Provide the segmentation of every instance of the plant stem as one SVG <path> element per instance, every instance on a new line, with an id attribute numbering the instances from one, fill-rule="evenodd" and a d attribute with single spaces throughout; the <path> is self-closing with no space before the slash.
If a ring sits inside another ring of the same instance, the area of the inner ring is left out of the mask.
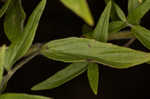
<path id="1" fill-rule="evenodd" d="M 34 50 L 30 51 L 32 50 L 29 50 L 30 55 L 29 53 L 26 58 L 17 64 L 14 68 L 9 71 L 8 72 L 4 77 L 3 81 L 0 88 L 0 93 L 2 93 L 5 89 L 7 85 L 7 84 L 10 79 L 15 73 L 16 71 L 20 69 L 20 68 L 24 66 L 24 64 L 28 63 L 28 62 L 36 56 L 40 54 L 41 44 L 35 44 L 34 46 Z"/>
<path id="2" fill-rule="evenodd" d="M 131 39 L 123 46 L 128 47 L 137 39 L 135 37 Z"/>
<path id="3" fill-rule="evenodd" d="M 125 39 L 129 39 L 133 37 L 134 37 L 132 33 L 129 31 L 120 31 L 122 32 L 114 33 L 110 33 L 108 40 L 110 41 L 113 40 Z"/>

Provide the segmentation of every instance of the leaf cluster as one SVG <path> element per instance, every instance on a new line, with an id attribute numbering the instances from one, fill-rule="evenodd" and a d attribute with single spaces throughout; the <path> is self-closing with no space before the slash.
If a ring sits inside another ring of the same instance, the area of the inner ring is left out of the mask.
<path id="1" fill-rule="evenodd" d="M 83 73 L 87 71 L 87 75 L 90 87 L 96 96 L 98 94 L 99 78 L 99 65 L 110 66 L 108 67 L 119 69 L 124 69 L 136 66 L 145 63 L 149 63 L 150 59 L 150 53 L 128 48 L 130 41 L 138 40 L 148 49 L 150 49 L 150 31 L 144 27 L 140 25 L 141 20 L 146 13 L 150 10 L 150 0 L 128 0 L 128 14 L 126 15 L 117 3 L 113 0 L 105 0 L 106 5 L 94 29 L 90 28 L 94 26 L 94 21 L 86 0 L 60 0 L 63 4 L 85 21 L 85 25 L 83 27 L 83 33 L 82 38 L 74 37 L 65 38 L 51 41 L 44 44 L 38 44 L 32 45 L 38 25 L 46 4 L 46 0 L 41 0 L 28 19 L 26 25 L 25 23 L 26 15 L 22 6 L 21 0 L 7 0 L 3 6 L 0 10 L 0 17 L 4 16 L 4 30 L 6 35 L 11 43 L 9 46 L 3 45 L 0 49 L 0 92 L 3 93 L 7 85 L 7 83 L 14 73 L 19 69 L 26 63 L 34 57 L 38 55 L 42 55 L 48 58 L 53 60 L 71 63 L 70 65 L 54 74 L 54 75 L 34 86 L 31 89 L 35 91 L 40 90 L 48 90 L 59 86 L 69 81 Z M 46 97 L 25 94 L 9 93 L 5 93 L 0 95 L 0 98 L 5 99 L 50 99 Z M 120 39 L 132 39 L 127 42 L 126 46 L 119 46 L 107 42 L 113 40 L 117 40 Z M 17 62 L 23 58 L 26 60 L 21 61 L 20 64 L 13 66 Z M 131 28 L 127 30 L 121 30 L 127 27 Z M 5 70 L 7 70 L 7 74 L 3 75 Z"/>

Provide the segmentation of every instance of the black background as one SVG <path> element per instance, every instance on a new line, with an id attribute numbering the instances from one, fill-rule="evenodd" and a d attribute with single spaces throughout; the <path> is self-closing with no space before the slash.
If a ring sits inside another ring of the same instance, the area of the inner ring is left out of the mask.
<path id="1" fill-rule="evenodd" d="M 97 97 L 92 92 L 88 83 L 87 77 L 85 73 L 76 78 L 57 88 L 51 90 L 34 92 L 29 89 L 36 84 L 43 80 L 52 75 L 56 72 L 62 69 L 69 64 L 67 63 L 57 62 L 46 58 L 42 56 L 37 56 L 36 58 L 32 59 L 29 63 L 25 64 L 23 68 L 17 71 L 16 73 L 9 82 L 6 92 L 12 92 L 37 94 L 47 96 L 53 97 L 56 99 L 142 99 L 140 98 L 146 99 L 150 98 L 149 90 L 150 86 L 150 69 L 148 64 L 143 64 L 130 69 L 120 70 L 114 69 L 100 65 L 100 69 L 99 93 Z M 82 25 L 85 24 L 81 19 L 61 4 L 60 0 L 47 0 L 47 5 L 46 7 L 38 28 L 34 43 L 39 42 L 44 43 L 55 39 L 68 37 L 73 36 L 79 36 L 82 34 L 81 31 Z M 88 0 L 92 13 L 96 23 L 98 19 L 105 6 L 104 0 Z M 25 12 L 29 15 L 40 0 L 22 0 Z M 2 26 L 3 17 L 0 22 L 1 22 L 1 29 L 0 44 L 4 43 L 9 44 L 9 43 L 3 31 Z M 127 14 L 127 0 L 115 0 Z M 149 19 L 149 15 L 148 13 L 142 20 L 141 24 L 149 29 L 150 25 Z M 135 49 L 147 51 L 138 41 L 135 41 L 131 47 Z M 114 43 L 123 45 L 127 40 L 122 40 L 120 41 L 114 41 Z"/>

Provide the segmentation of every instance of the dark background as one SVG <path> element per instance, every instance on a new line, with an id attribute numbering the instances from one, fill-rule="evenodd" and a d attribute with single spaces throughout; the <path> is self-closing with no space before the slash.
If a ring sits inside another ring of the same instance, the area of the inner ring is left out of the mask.
<path id="1" fill-rule="evenodd" d="M 32 86 L 44 80 L 48 77 L 52 75 L 56 72 L 62 69 L 69 64 L 50 60 L 42 56 L 38 56 L 33 59 L 28 63 L 21 69 L 16 72 L 16 73 L 9 82 L 6 92 L 12 92 L 37 94 L 47 96 L 53 97 L 56 99 L 142 99 L 140 98 L 146 99 L 150 98 L 149 90 L 150 88 L 150 69 L 148 64 L 144 64 L 137 66 L 133 68 L 122 70 L 113 69 L 102 65 L 100 65 L 100 69 L 99 93 L 96 97 L 92 92 L 88 83 L 87 77 L 85 73 L 74 79 L 59 87 L 52 90 L 34 92 L 30 90 Z M 81 19 L 61 4 L 59 0 L 47 0 L 47 5 L 42 18 L 41 19 L 34 42 L 39 42 L 44 43 L 55 39 L 68 37 L 73 36 L 79 36 L 82 34 L 81 31 L 82 25 L 85 24 Z M 92 13 L 96 23 L 98 19 L 105 6 L 104 0 L 88 0 Z M 22 0 L 25 11 L 29 15 L 40 0 Z M 150 28 L 149 15 L 148 13 L 143 19 L 141 23 L 144 27 Z M 120 4 L 122 9 L 127 13 L 127 0 L 116 0 L 117 3 Z M 135 49 L 147 51 L 138 41 L 135 41 L 131 47 Z M 3 43 L 10 44 L 5 36 L 2 28 L 1 29 L 0 43 L 3 44 Z M 120 41 L 114 41 L 114 43 L 123 45 L 127 40 L 122 40 Z M 0 22 L 2 27 L 2 18 Z"/>

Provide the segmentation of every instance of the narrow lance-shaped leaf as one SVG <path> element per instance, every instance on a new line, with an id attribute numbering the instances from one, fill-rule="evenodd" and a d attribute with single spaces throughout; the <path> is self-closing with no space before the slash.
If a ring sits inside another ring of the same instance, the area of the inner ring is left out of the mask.
<path id="1" fill-rule="evenodd" d="M 132 12 L 132 11 L 145 1 L 146 0 L 128 0 L 128 13 Z"/>
<path id="2" fill-rule="evenodd" d="M 9 70 L 14 63 L 21 57 L 25 54 L 30 47 L 32 43 L 35 36 L 36 31 L 38 26 L 39 21 L 44 9 L 46 4 L 46 0 L 41 0 L 41 1 L 32 13 L 28 20 L 26 25 L 22 34 L 18 40 L 14 42 L 9 46 L 6 55 L 7 53 L 7 57 L 5 58 L 10 59 L 6 62 L 7 64 L 5 65 L 6 69 L 8 69 Z"/>
<path id="3" fill-rule="evenodd" d="M 116 33 L 120 31 L 122 29 L 126 27 L 126 24 L 122 21 L 112 21 L 111 23 L 110 21 L 109 28 L 109 33 Z"/>
<path id="4" fill-rule="evenodd" d="M 0 94 L 0 99 L 52 99 L 52 98 L 41 96 L 36 95 L 32 95 L 21 93 L 6 93 L 1 95 Z"/>
<path id="5" fill-rule="evenodd" d="M 4 15 L 11 1 L 12 0 L 5 0 L 6 2 L 5 3 L 0 10 L 0 18 Z"/>
<path id="6" fill-rule="evenodd" d="M 94 25 L 94 22 L 91 14 L 86 0 L 61 0 L 61 1 L 64 5 L 70 9 L 83 19 L 84 21 L 90 25 Z"/>
<path id="7" fill-rule="evenodd" d="M 2 46 L 0 49 L 0 87 L 1 89 L 1 84 L 3 77 L 4 66 L 5 58 L 5 54 L 6 46 Z"/>
<path id="8" fill-rule="evenodd" d="M 108 3 L 110 2 L 108 1 L 112 1 L 112 5 L 111 12 L 110 16 L 112 21 L 114 21 L 118 20 L 118 18 L 117 14 L 115 10 L 114 3 L 115 3 L 114 0 L 105 0 L 106 5 Z"/>
<path id="9" fill-rule="evenodd" d="M 100 18 L 97 24 L 95 29 L 94 30 L 94 31 L 93 35 L 95 39 L 100 41 L 105 42 L 108 40 L 108 36 L 109 22 L 110 17 L 111 5 L 111 3 L 112 5 L 111 0 L 107 5 L 100 17 Z"/>
<path id="10" fill-rule="evenodd" d="M 51 59 L 52 59 L 65 62 L 85 62 L 87 61 L 100 63 L 114 68 L 127 68 L 132 67 L 136 65 L 144 63 L 150 60 L 150 53 L 143 52 L 134 50 L 129 48 L 121 47 L 120 47 L 116 45 L 105 43 L 100 42 L 95 40 L 83 38 L 67 38 L 65 39 L 55 40 L 48 43 L 42 48 L 41 53 L 42 54 L 47 57 Z"/>
<path id="11" fill-rule="evenodd" d="M 132 25 L 132 30 L 136 37 L 146 48 L 150 49 L 150 30 L 147 29 L 141 26 L 137 25 L 133 26 Z"/>
<path id="12" fill-rule="evenodd" d="M 88 72 L 87 73 L 90 86 L 96 96 L 98 93 L 98 87 L 99 83 L 98 85 L 99 79 L 99 68 L 97 64 L 95 63 L 89 63 L 88 66 Z"/>
<path id="13" fill-rule="evenodd" d="M 126 20 L 127 20 L 125 15 L 121 8 L 116 4 L 114 4 L 118 17 L 122 20 L 120 21 L 126 22 Z"/>
<path id="14" fill-rule="evenodd" d="M 55 88 L 69 81 L 70 80 L 71 80 L 79 75 L 84 72 L 87 68 L 87 63 L 74 63 L 68 66 L 64 69 L 58 72 L 46 80 L 36 85 L 31 89 L 33 90 L 45 90 Z"/>
<path id="15" fill-rule="evenodd" d="M 143 3 L 136 8 L 130 13 L 128 15 L 128 22 L 132 24 L 139 24 L 140 22 L 140 21 L 145 14 L 150 10 L 150 5 L 149 7 L 150 3 L 150 0 L 145 0 Z"/>
<path id="16" fill-rule="evenodd" d="M 8 9 L 6 12 L 6 14 L 4 22 L 4 30 L 9 40 L 13 42 L 13 41 L 18 40 L 19 37 L 20 39 L 21 34 L 22 36 L 24 22 L 25 18 L 25 13 L 22 7 L 21 0 L 12 0 Z"/>

